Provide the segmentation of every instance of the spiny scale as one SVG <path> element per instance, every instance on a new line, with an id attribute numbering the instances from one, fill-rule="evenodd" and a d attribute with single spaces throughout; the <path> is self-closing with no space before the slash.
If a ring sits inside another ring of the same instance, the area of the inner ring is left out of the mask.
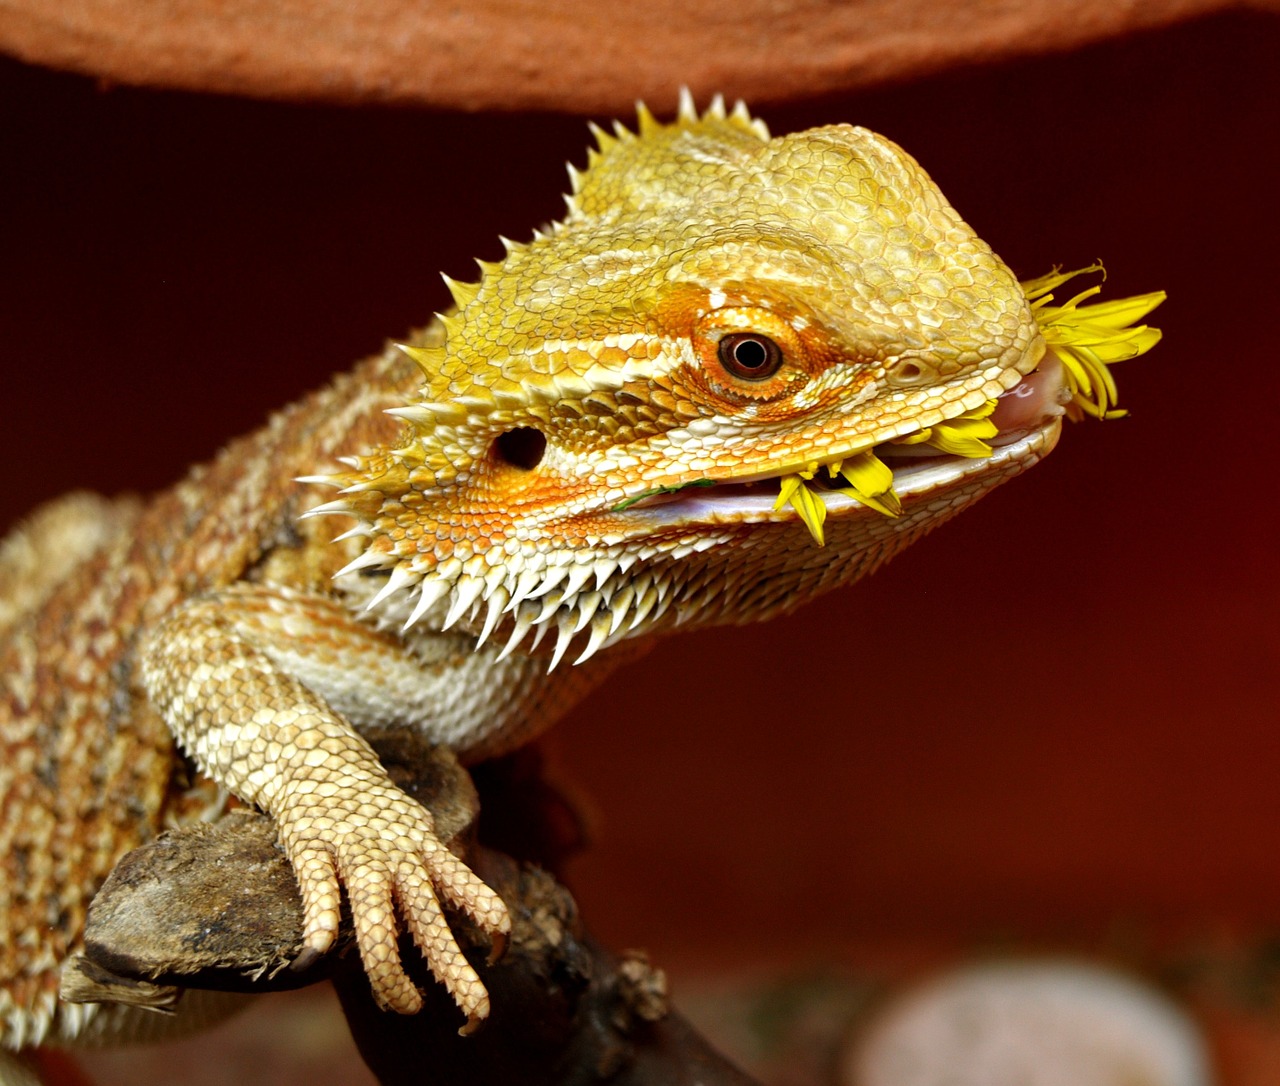
<path id="1" fill-rule="evenodd" d="M 580 663 L 665 608 L 666 582 L 646 572 L 629 580 L 621 563 L 601 558 L 590 563 L 550 565 L 543 576 L 527 569 L 513 578 L 495 567 L 486 579 L 463 573 L 452 581 L 429 575 L 419 580 L 414 607 L 403 627 L 407 630 L 447 600 L 447 610 L 436 627 L 445 631 L 465 619 L 475 621 L 481 612 L 485 616 L 477 638 L 477 646 L 485 644 L 499 626 L 508 621 L 512 627 L 498 659 L 506 658 L 532 631 L 538 641 L 550 627 L 557 630 L 557 647 L 551 658 L 551 669 L 560 664 L 573 640 L 590 626 L 587 645 L 574 663 Z M 370 602 L 370 608 L 383 604 L 390 595 L 407 587 L 404 573 L 390 589 L 391 577 Z M 597 587 L 584 590 L 593 579 Z"/>

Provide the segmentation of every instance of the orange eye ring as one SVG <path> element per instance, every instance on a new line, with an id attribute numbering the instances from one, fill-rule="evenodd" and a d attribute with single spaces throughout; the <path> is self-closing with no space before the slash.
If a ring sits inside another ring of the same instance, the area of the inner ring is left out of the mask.
<path id="1" fill-rule="evenodd" d="M 737 332 L 724 335 L 717 344 L 717 355 L 726 372 L 737 379 L 745 381 L 763 381 L 773 376 L 783 364 L 784 356 L 781 347 L 770 337 L 755 332 Z"/>
<path id="2" fill-rule="evenodd" d="M 758 305 L 719 308 L 702 314 L 692 327 L 692 343 L 702 368 L 702 375 L 708 392 L 737 403 L 770 401 L 797 391 L 809 379 L 810 365 L 806 344 L 790 320 L 780 312 Z"/>

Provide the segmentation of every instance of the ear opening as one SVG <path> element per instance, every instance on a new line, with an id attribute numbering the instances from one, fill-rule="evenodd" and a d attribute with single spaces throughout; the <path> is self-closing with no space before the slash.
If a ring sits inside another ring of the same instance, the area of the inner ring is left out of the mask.
<path id="1" fill-rule="evenodd" d="M 538 429 L 527 427 L 519 427 L 498 435 L 493 444 L 493 451 L 496 458 L 504 464 L 524 470 L 532 470 L 540 464 L 545 452 L 547 444 L 546 436 Z"/>

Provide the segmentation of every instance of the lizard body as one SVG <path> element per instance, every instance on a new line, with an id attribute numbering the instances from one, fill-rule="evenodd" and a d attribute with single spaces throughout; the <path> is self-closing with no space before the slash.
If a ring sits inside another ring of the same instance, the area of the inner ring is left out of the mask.
<path id="1" fill-rule="evenodd" d="M 600 133 L 586 173 L 573 172 L 568 214 L 468 284 L 450 283 L 456 305 L 407 346 L 393 347 L 289 408 L 169 490 L 143 503 L 76 496 L 45 508 L 0 547 L 0 1039 L 9 1049 L 77 1033 L 91 1015 L 57 1001 L 59 966 L 79 951 L 87 903 L 120 856 L 170 823 L 200 816 L 208 796 L 189 784 L 179 746 L 219 785 L 272 813 L 302 889 L 308 951 L 331 945 L 345 891 L 374 995 L 387 1008 L 412 1013 L 421 1003 L 398 958 L 397 915 L 470 1020 L 488 1013 L 488 995 L 454 942 L 436 899 L 463 910 L 496 939 L 510 926 L 503 903 L 436 839 L 429 814 L 392 785 L 359 731 L 372 725 L 409 724 L 472 761 L 514 748 L 563 714 L 625 654 L 618 646 L 677 626 L 758 621 L 859 577 L 1053 448 L 1071 380 L 1050 352 L 1026 293 L 909 156 L 878 135 L 841 125 L 774 139 L 742 109 L 697 114 L 686 100 L 676 123 L 662 126 L 642 110 L 639 132 Z M 1011 388 L 1026 402 L 997 410 L 1001 443 L 947 456 L 947 440 L 978 421 Z"/>

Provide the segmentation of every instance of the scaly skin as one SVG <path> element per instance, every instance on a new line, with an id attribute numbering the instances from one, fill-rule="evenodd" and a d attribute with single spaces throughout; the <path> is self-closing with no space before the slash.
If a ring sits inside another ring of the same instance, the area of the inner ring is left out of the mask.
<path id="1" fill-rule="evenodd" d="M 56 1002 L 58 965 L 80 949 L 86 904 L 120 855 L 192 811 L 178 745 L 214 780 L 273 814 L 304 894 L 307 949 L 329 948 L 346 892 L 375 998 L 397 1012 L 421 1006 L 396 951 L 398 915 L 470 1020 L 488 1013 L 488 995 L 455 943 L 436 899 L 461 909 L 497 938 L 510 926 L 503 903 L 436 839 L 430 816 L 392 785 L 358 728 L 402 721 L 474 760 L 513 748 L 563 713 L 625 653 L 600 650 L 677 626 L 758 621 L 855 579 L 1051 449 L 1059 430 L 1054 387 L 1041 417 L 986 459 L 935 458 L 896 474 L 902 515 L 888 518 L 846 494 L 826 493 L 826 547 L 819 550 L 792 508 L 774 509 L 780 476 L 841 460 L 981 407 L 1035 370 L 1046 348 L 1019 284 L 907 154 L 874 133 L 841 125 L 774 139 L 742 110 L 696 115 L 686 101 L 676 123 L 663 127 L 642 110 L 639 133 L 601 134 L 563 222 L 484 269 L 479 284 L 451 284 L 457 306 L 408 347 L 368 360 L 142 506 L 79 498 L 43 511 L 0 550 L 0 743 L 0 1033 L 9 1048 L 76 1032 L 89 1014 Z M 37 557 L 70 554 L 55 570 Z"/>

